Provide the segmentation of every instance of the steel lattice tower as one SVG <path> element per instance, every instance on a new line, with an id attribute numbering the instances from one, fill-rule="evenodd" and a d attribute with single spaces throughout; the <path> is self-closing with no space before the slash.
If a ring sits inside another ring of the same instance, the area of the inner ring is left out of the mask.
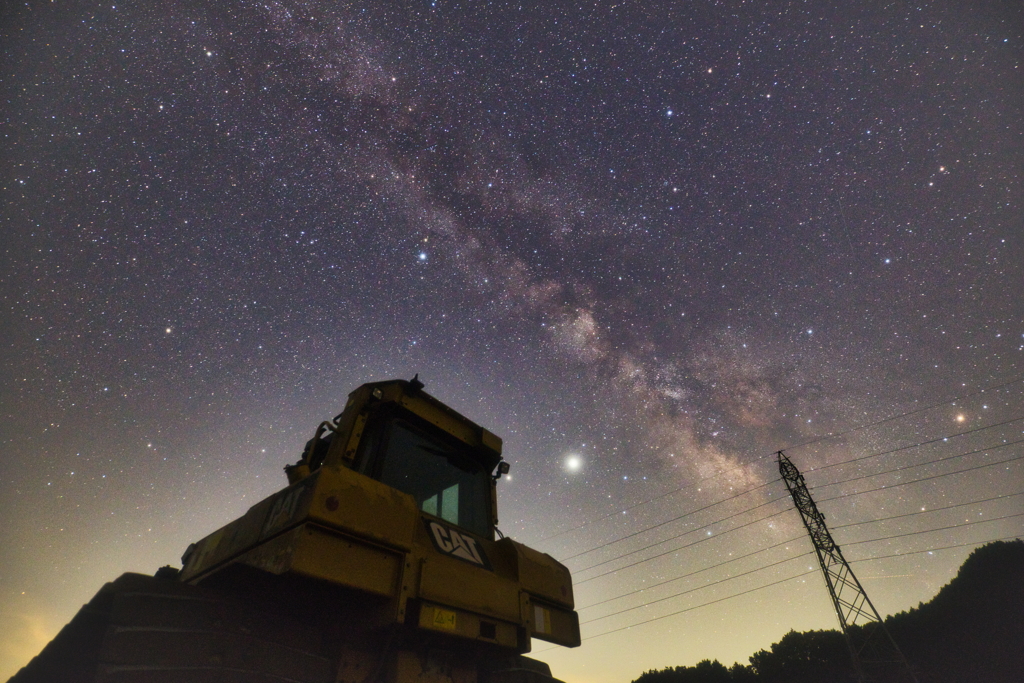
<path id="1" fill-rule="evenodd" d="M 917 681 L 907 661 L 886 628 L 881 617 L 871 602 L 827 528 L 824 515 L 819 512 L 800 472 L 783 452 L 777 453 L 780 472 L 811 539 L 860 682 L 887 681 Z"/>

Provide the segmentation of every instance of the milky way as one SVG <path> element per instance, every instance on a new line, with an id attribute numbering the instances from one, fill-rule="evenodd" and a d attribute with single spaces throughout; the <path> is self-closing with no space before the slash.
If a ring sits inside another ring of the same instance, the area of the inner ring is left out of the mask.
<path id="1" fill-rule="evenodd" d="M 355 385 L 419 373 L 428 391 L 503 437 L 513 476 L 500 489 L 502 530 L 565 561 L 575 574 L 584 646 L 539 652 L 565 681 L 626 681 L 651 668 L 717 658 L 731 665 L 793 630 L 833 627 L 829 603 L 772 460 L 785 448 L 806 478 L 879 609 L 891 614 L 931 598 L 975 545 L 1022 533 L 1024 406 L 1024 222 L 1021 217 L 1024 102 L 1024 12 L 1014 2 L 979 7 L 730 2 L 527 6 L 444 2 L 312 3 L 29 3 L 0 11 L 3 105 L 0 177 L 3 230 L 0 512 L 0 677 L 22 666 L 103 583 L 122 573 L 175 564 L 186 546 L 286 484 L 280 469 Z"/>

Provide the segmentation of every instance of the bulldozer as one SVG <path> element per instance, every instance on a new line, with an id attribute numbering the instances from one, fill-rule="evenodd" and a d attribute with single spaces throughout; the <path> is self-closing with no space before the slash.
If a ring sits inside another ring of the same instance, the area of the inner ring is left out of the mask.
<path id="1" fill-rule="evenodd" d="M 497 481 L 510 470 L 502 455 L 501 439 L 426 393 L 418 377 L 364 384 L 351 393 L 342 413 L 320 424 L 297 462 L 285 467 L 289 485 L 186 549 L 181 568 L 163 567 L 152 576 L 128 573 L 107 584 L 10 683 L 56 682 L 119 683 L 557 683 L 546 664 L 526 657 L 536 639 L 572 648 L 581 644 L 570 571 L 550 556 L 503 536 L 497 527 Z"/>

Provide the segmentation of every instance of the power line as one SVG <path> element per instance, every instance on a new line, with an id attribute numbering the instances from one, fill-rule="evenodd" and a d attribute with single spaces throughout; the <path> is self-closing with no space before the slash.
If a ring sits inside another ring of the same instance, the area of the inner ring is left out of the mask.
<path id="1" fill-rule="evenodd" d="M 603 620 L 608 617 L 613 616 L 637 609 L 641 607 L 679 597 L 692 593 L 703 588 L 707 588 L 721 584 L 731 580 L 740 578 L 750 574 L 796 559 L 802 556 L 796 556 L 794 557 L 786 558 L 770 564 L 737 574 L 732 577 L 691 589 L 655 600 L 639 605 L 620 610 L 594 618 L 593 619 L 583 623 L 583 624 L 587 624 Z M 1007 519 L 1024 516 L 1024 512 L 1019 514 L 1009 515 L 971 522 L 950 526 L 927 529 L 905 533 L 898 535 L 876 539 L 851 543 L 846 545 L 859 545 L 865 543 L 885 541 L 897 538 L 903 538 L 911 536 L 917 536 L 936 531 L 973 525 L 990 521 L 997 521 L 1003 519 Z M 730 598 L 735 597 L 771 586 L 798 578 L 813 572 L 813 570 L 798 575 L 798 577 L 794 577 L 760 587 L 750 591 L 746 591 L 700 605 L 698 605 L 664 615 L 651 618 L 651 619 L 636 625 L 629 626 L 619 629 L 614 629 L 610 631 L 604 632 L 595 636 L 588 636 L 588 638 L 600 637 L 600 636 L 624 630 L 654 621 L 660 620 L 660 618 L 664 618 L 695 609 L 699 607 L 717 603 Z M 790 541 L 786 541 L 771 547 L 760 550 L 741 557 L 732 559 L 722 563 L 708 567 L 703 568 L 696 571 L 681 575 L 675 578 L 646 588 L 639 591 L 635 591 L 609 599 L 589 606 L 594 606 L 608 602 L 612 600 L 620 599 L 658 586 L 678 581 L 696 573 L 709 570 L 736 560 L 756 554 L 787 543 L 791 543 L 797 539 Z M 1004 462 L 1008 462 L 1021 459 L 1019 458 L 1013 458 L 997 463 L 990 463 L 986 465 L 978 466 L 944 474 L 931 477 L 924 477 L 920 480 L 926 480 L 942 476 L 946 476 L 970 471 L 984 467 L 989 467 Z M 1015 495 L 997 497 L 990 499 L 986 499 L 982 501 L 976 501 L 968 503 L 949 506 L 935 510 L 932 512 L 944 509 L 949 509 L 969 505 L 998 500 L 1002 498 L 1010 498 L 1019 494 L 1013 494 Z M 755 520 L 743 525 L 746 526 L 761 520 Z M 648 558 L 636 563 L 638 564 L 654 558 Z M 676 552 L 682 548 L 678 548 L 668 552 Z M 895 517 L 910 516 L 908 515 L 899 515 Z M 952 547 L 962 547 L 960 546 L 949 546 Z M 908 484 L 913 482 L 904 482 Z M 910 513 L 914 515 L 919 513 Z M 962 544 L 966 546 L 971 544 Z M 764 503 L 762 506 L 755 506 L 758 507 L 763 507 Z M 703 541 L 703 540 L 696 542 L 699 543 Z M 946 459 L 938 459 L 942 461 Z M 627 567 L 622 567 L 619 569 L 626 568 Z M 970 454 L 962 454 L 965 455 L 972 455 Z M 931 552 L 929 551 L 921 551 L 924 552 Z M 909 554 L 916 554 L 914 553 L 906 553 Z M 846 496 L 840 497 L 845 498 Z M 750 510 L 744 512 L 749 512 Z"/>
<path id="2" fill-rule="evenodd" d="M 681 534 L 657 542 L 649 545 L 614 557 L 590 566 L 575 571 L 581 572 L 586 571 L 603 565 L 658 546 L 668 542 L 699 531 L 699 529 L 692 529 Z M 719 524 L 725 521 L 747 513 L 765 506 L 784 500 L 785 499 L 779 498 L 746 509 L 715 521 L 711 524 Z M 719 534 L 718 537 L 735 530 L 742 528 L 762 519 L 768 519 L 765 517 L 749 523 L 729 529 Z"/>
<path id="3" fill-rule="evenodd" d="M 851 459 L 806 470 L 808 473 L 815 472 L 819 472 L 823 470 L 890 454 L 939 442 L 944 442 L 950 439 L 1008 424 L 1022 420 L 1024 417 L 1017 417 L 1010 420 L 954 434 L 912 444 L 893 449 Z"/>
<path id="4" fill-rule="evenodd" d="M 875 519 L 866 521 L 834 526 L 832 528 L 837 529 L 853 527 L 912 516 L 920 515 L 972 505 L 974 505 L 1010 498 L 1024 494 L 1024 491 L 1012 494 L 1007 494 L 982 500 L 968 502 L 936 508 L 882 518 Z"/>
<path id="5" fill-rule="evenodd" d="M 856 545 L 900 538 L 927 533 L 932 533 L 938 531 L 955 529 L 978 524 L 1003 520 L 1024 516 L 1023 512 L 1009 515 L 970 522 L 932 529 L 918 531 L 878 538 L 844 543 L 844 546 Z"/>
<path id="6" fill-rule="evenodd" d="M 727 534 L 740 529 L 785 513 L 789 510 L 787 509 L 765 516 L 744 524 L 725 531 L 715 536 L 705 537 L 691 543 L 676 547 L 666 551 L 588 578 L 574 583 L 579 585 L 644 563 L 705 542 L 718 539 Z M 619 556 L 611 560 L 620 559 L 626 556 Z M 674 538 L 679 538 L 682 536 L 678 536 Z"/>
<path id="7" fill-rule="evenodd" d="M 576 582 L 577 585 L 583 584 L 592 580 L 630 568 L 646 562 L 693 546 L 708 540 L 712 540 L 710 537 L 705 539 L 701 539 L 696 542 L 677 547 L 667 551 L 624 566 L 584 580 Z M 1005 517 L 995 518 L 988 520 L 983 520 L 947 527 L 935 529 L 923 530 L 897 536 L 875 539 L 875 541 L 887 540 L 898 537 L 903 537 L 925 533 L 929 533 L 940 530 L 946 530 L 954 528 L 958 528 L 964 526 L 969 526 L 987 521 L 995 521 L 1003 519 L 1015 517 L 1021 515 L 1012 515 Z M 705 568 L 692 573 L 675 577 L 651 586 L 645 588 L 651 588 L 678 580 L 694 574 L 709 570 L 717 567 L 753 554 L 789 543 L 797 539 L 792 539 L 775 545 L 749 554 L 740 558 L 735 558 L 720 564 Z M 718 535 L 716 539 L 728 533 L 764 520 L 784 513 L 786 511 L 781 511 L 781 512 L 765 516 L 729 530 Z M 1012 497 L 1012 495 L 1021 495 L 1019 494 L 1013 494 L 1009 496 L 1001 496 L 980 501 L 976 501 L 952 506 L 947 506 L 946 508 L 942 508 L 932 511 L 937 511 L 943 509 L 949 509 L 957 507 L 961 507 L 967 505 L 976 504 L 984 502 L 988 502 L 1002 498 Z M 600 604 L 631 595 L 642 591 L 633 591 L 633 592 L 614 597 L 596 604 Z M 860 541 L 846 544 L 847 545 L 854 545 L 868 542 L 870 541 Z M 907 516 L 909 515 L 901 515 L 900 516 L 896 516 L 893 518 Z M 764 504 L 756 507 L 761 507 L 766 504 Z M 850 495 L 859 495 L 857 494 L 847 494 Z M 920 513 L 910 513 L 913 514 L 922 514 Z M 616 560 L 621 558 L 612 558 Z M 975 469 L 974 467 L 969 469 Z M 945 476 L 944 474 L 939 476 Z M 912 481 L 907 483 L 913 483 Z M 775 502 L 774 500 L 769 502 Z M 755 507 L 750 509 L 756 509 Z M 851 524 L 846 526 L 852 526 Z"/>
<path id="8" fill-rule="evenodd" d="M 645 528 L 618 538 L 614 540 L 565 558 L 561 561 L 568 561 L 641 534 L 677 521 L 686 517 L 706 510 L 721 504 L 748 494 L 775 483 L 778 479 L 765 483 L 706 506 L 683 514 L 673 518 Z"/>
<path id="9" fill-rule="evenodd" d="M 620 510 L 585 522 L 575 527 L 570 528 L 542 538 L 541 541 L 549 540 L 573 531 L 576 531 L 589 525 L 609 518 L 616 517 L 625 512 L 662 499 L 691 488 L 713 480 L 727 473 L 726 471 L 722 471 L 715 474 L 677 488 L 642 502 L 631 505 Z M 752 465 L 766 457 L 764 454 L 756 457 L 751 464 Z M 742 469 L 739 465 L 730 471 Z"/>
<path id="10" fill-rule="evenodd" d="M 927 533 L 931 533 L 935 531 L 946 530 L 968 526 L 991 521 L 996 521 L 1020 516 L 1024 516 L 1024 512 L 1019 514 L 1011 515 L 955 525 L 951 526 L 932 529 L 926 529 L 888 537 L 845 543 L 842 545 L 855 545 L 872 542 Z M 799 537 L 797 537 L 749 554 L 687 574 L 678 576 L 640 590 L 625 594 L 588 606 L 588 608 L 592 606 L 617 599 L 668 583 L 705 571 L 716 568 L 737 560 L 798 540 Z M 579 585 L 583 584 L 600 577 L 615 573 L 646 562 L 698 544 L 710 539 L 702 539 L 693 543 L 679 547 L 616 569 L 575 583 Z M 781 511 L 781 512 L 763 517 L 743 525 L 745 527 L 783 513 L 787 511 Z M 946 509 L 989 501 L 979 501 L 972 503 L 967 503 L 955 506 L 950 506 Z M 737 527 L 728 531 L 732 531 L 743 527 Z M 996 500 L 999 498 L 989 499 L 990 500 Z M 719 535 L 719 537 L 728 532 Z"/>
<path id="11" fill-rule="evenodd" d="M 809 472 L 815 472 L 927 445 L 994 428 L 1022 420 L 1024 416 L 1020 416 L 1002 422 L 984 426 L 900 447 L 807 470 Z M 609 518 L 616 517 L 625 512 L 660 500 L 693 487 L 717 479 L 728 472 L 722 471 L 693 483 L 687 484 L 649 499 L 594 519 L 586 521 L 581 524 L 542 538 L 541 541 L 552 539 Z M 967 398 L 991 390 L 995 390 L 1023 380 L 1024 376 L 1014 380 L 937 404 L 872 423 L 835 435 L 837 437 L 936 407 Z M 796 448 L 823 440 L 827 437 L 813 441 L 805 442 L 789 448 Z M 568 560 L 593 551 L 595 548 L 564 559 Z M 750 464 L 755 464 L 764 459 L 766 455 L 756 457 Z M 703 508 L 692 512 L 699 512 L 707 508 Z M 733 471 L 741 467 L 734 467 Z"/>
<path id="12" fill-rule="evenodd" d="M 778 451 L 778 465 L 786 486 L 810 538 L 850 655 L 859 683 L 865 683 L 871 674 L 886 669 L 900 672 L 899 678 L 918 683 L 909 664 L 884 624 L 884 620 L 872 602 L 834 539 L 799 470 L 783 452 Z M 865 623 L 873 621 L 878 622 L 878 628 L 867 632 L 859 632 L 856 628 L 858 621 Z"/>
<path id="13" fill-rule="evenodd" d="M 656 621 L 667 618 L 715 604 L 737 597 L 751 593 L 815 573 L 818 570 L 811 570 L 784 579 L 755 588 L 694 606 L 668 614 L 652 618 L 632 624 L 593 635 L 587 635 L 585 640 L 590 641 L 603 636 L 640 626 Z M 554 646 L 535 651 L 535 654 L 539 654 L 556 648 Z"/>
<path id="14" fill-rule="evenodd" d="M 726 534 L 746 527 L 782 513 L 765 516 L 725 531 L 713 537 L 703 538 L 691 543 L 676 547 L 655 555 L 576 582 L 579 585 L 624 570 L 696 545 L 703 542 L 716 539 Z M 869 490 L 822 499 L 822 502 L 888 489 L 966 472 L 1018 460 L 1023 456 L 1013 458 L 943 474 L 920 478 L 915 480 Z M 766 483 L 704 507 L 622 537 L 612 542 L 612 544 L 668 524 L 742 496 L 774 483 L 774 481 Z M 633 551 L 628 552 L 576 571 L 583 572 L 615 561 L 682 537 L 697 530 L 692 530 Z M 952 456 L 948 456 L 912 466 L 917 467 L 1003 447 L 1023 442 L 1021 440 Z M 878 476 L 910 468 L 897 468 L 897 469 L 849 479 L 824 485 L 827 486 L 854 481 L 872 476 Z M 769 501 L 710 523 L 716 524 L 746 513 L 777 501 Z M 565 559 L 567 561 L 594 551 L 611 544 L 604 544 Z"/>
<path id="15" fill-rule="evenodd" d="M 618 615 L 644 607 L 695 592 L 699 590 L 724 583 L 728 581 L 762 571 L 802 557 L 802 555 L 796 555 L 749 571 L 701 586 L 667 596 L 636 606 L 625 609 L 582 622 L 581 624 L 591 623 Z M 591 639 L 637 626 L 676 615 L 743 595 L 787 581 L 814 573 L 814 569 L 802 574 L 746 591 L 695 606 L 657 617 L 624 627 L 607 631 L 587 638 Z M 925 530 L 892 536 L 850 543 L 846 545 L 854 545 L 871 542 L 875 542 L 895 538 L 917 535 L 967 526 L 988 522 L 1024 516 L 1024 512 L 1016 514 L 947 527 Z M 689 576 L 716 568 L 722 565 L 783 545 L 798 540 L 794 538 L 775 545 L 723 563 L 709 567 L 653 585 L 644 589 L 612 598 L 590 606 L 591 607 L 630 595 Z M 940 550 L 977 544 L 973 543 L 957 544 L 929 550 L 918 551 L 874 558 L 867 558 L 863 561 L 884 559 L 906 555 L 917 554 L 921 552 L 932 552 Z M 1008 496 L 1003 496 L 995 498 L 976 502 L 987 502 Z M 1007 537 L 999 540 L 1008 540 L 1014 537 Z M 961 505 L 948 507 L 961 507 Z"/>
<path id="16" fill-rule="evenodd" d="M 746 527 L 775 515 L 769 515 L 721 533 L 714 537 L 700 540 L 695 542 L 674 548 L 670 550 L 586 579 L 576 583 L 581 584 L 637 565 L 698 544 L 713 538 L 718 538 L 727 533 Z M 954 472 L 919 479 L 860 492 L 851 493 L 824 499 L 820 502 L 825 502 L 847 497 L 893 488 L 970 471 L 1019 459 L 1024 456 L 1019 456 L 1011 459 L 965 469 Z M 669 538 L 633 551 L 628 552 L 575 571 L 583 572 L 679 538 L 696 530 L 692 530 L 682 534 Z M 708 509 L 718 504 L 718 502 L 710 505 L 623 537 L 612 542 L 617 542 L 644 532 Z M 910 467 L 922 466 L 969 455 L 988 450 L 993 450 L 1018 443 L 1022 441 L 998 445 L 994 447 L 936 459 Z M 887 474 L 909 468 L 898 468 L 896 469 L 826 484 L 819 488 L 855 481 L 860 479 Z M 715 524 L 746 513 L 782 499 L 780 498 L 747 509 L 711 523 Z M 726 502 L 776 482 L 772 481 L 719 502 Z M 568 561 L 611 544 L 605 544 L 580 553 L 564 560 Z"/>
<path id="17" fill-rule="evenodd" d="M 991 463 L 976 466 L 956 471 L 893 484 L 872 489 L 834 496 L 830 498 L 821 499 L 819 502 L 825 502 L 858 495 L 897 488 L 904 486 L 954 475 L 1016 461 L 1024 458 L 1024 455 L 1022 455 Z M 968 452 L 966 455 L 973 454 Z"/>
<path id="18" fill-rule="evenodd" d="M 818 570 L 813 569 L 808 571 L 777 581 L 731 595 L 674 612 L 649 619 L 633 624 L 603 632 L 598 634 L 586 636 L 589 641 L 599 637 L 613 633 L 618 632 L 684 613 L 751 593 L 812 574 L 817 573 Z"/>
<path id="19" fill-rule="evenodd" d="M 798 541 L 803 537 L 803 533 L 787 540 L 732 559 L 653 584 L 644 587 L 639 589 L 581 607 L 577 608 L 578 612 L 634 595 L 645 592 L 664 585 L 730 564 L 779 547 Z M 947 546 L 929 548 L 924 550 L 904 552 L 890 555 L 852 560 L 849 562 L 856 563 L 895 558 L 904 556 L 938 551 L 992 542 L 993 541 L 972 541 L 972 542 L 956 544 Z M 1011 537 L 992 540 L 1003 540 L 1001 541 L 1012 540 L 1016 537 Z M 763 569 L 774 565 L 767 565 Z M 989 502 L 987 501 L 975 501 L 978 502 Z M 997 498 L 988 500 L 997 500 Z"/>
<path id="20" fill-rule="evenodd" d="M 801 534 L 790 539 L 756 551 L 742 555 L 714 565 L 653 584 L 648 585 L 643 588 L 611 598 L 606 599 L 583 607 L 577 608 L 577 612 L 639 593 L 710 570 L 715 569 L 734 562 L 751 557 L 754 555 L 800 540 L 804 536 Z"/>
<path id="21" fill-rule="evenodd" d="M 943 550 L 976 545 L 980 544 L 978 541 L 970 542 L 916 551 L 905 552 L 889 555 L 851 560 L 850 563 L 859 563 L 907 556 L 917 554 L 929 553 Z M 982 543 L 991 543 L 997 541 L 1008 541 L 1017 540 L 1018 536 L 1011 536 L 979 542 Z"/>
<path id="22" fill-rule="evenodd" d="M 729 533 L 752 525 L 783 513 L 786 511 L 781 511 L 771 515 L 767 515 L 725 531 L 713 537 L 703 538 L 693 542 L 672 548 L 666 551 L 611 570 L 576 582 L 577 586 L 645 563 L 653 560 L 694 546 L 704 542 L 717 539 Z M 1019 459 L 1024 455 L 1016 458 L 1012 458 L 1006 461 L 979 466 L 941 475 L 937 475 L 933 477 L 927 477 L 912 481 L 862 492 L 853 493 L 827 499 L 823 499 L 823 502 L 837 499 L 885 489 L 889 489 L 918 482 L 951 475 L 995 465 L 1005 462 Z M 667 542 L 679 538 L 695 531 L 695 529 L 676 536 L 659 542 L 634 551 L 619 555 L 594 565 L 575 571 L 582 572 L 595 568 Z M 746 513 L 782 499 L 776 499 L 776 501 L 768 501 L 712 523 L 720 523 L 726 519 L 729 519 Z M 937 462 L 943 459 L 939 459 L 932 462 Z M 970 453 L 961 455 L 969 455 Z"/>
<path id="23" fill-rule="evenodd" d="M 704 572 L 713 570 L 721 567 L 788 544 L 800 540 L 803 536 L 802 534 L 785 541 L 712 565 L 656 583 L 648 585 L 642 588 L 578 608 L 577 611 L 581 611 L 587 609 L 643 592 Z M 962 503 L 924 511 L 892 516 L 875 520 L 850 524 L 835 526 L 835 529 L 845 528 L 878 522 L 941 511 L 972 505 L 977 505 L 989 502 L 1011 498 L 1017 496 L 1024 495 L 1024 491 L 1018 493 L 1003 495 L 990 498 Z M 931 550 L 940 550 L 955 547 L 961 547 L 968 544 L 959 544 L 959 545 L 933 549 Z M 736 527 L 720 534 L 716 538 L 720 537 L 723 535 L 741 527 Z M 616 572 L 634 565 L 628 565 L 615 570 Z M 755 521 L 762 521 L 769 517 L 765 517 Z M 896 557 L 899 555 L 892 555 L 884 557 Z M 675 548 L 672 552 L 683 548 Z M 769 516 L 776 516 L 781 513 Z M 918 551 L 921 552 L 930 552 L 928 551 Z M 711 539 L 702 539 L 702 541 Z"/>
<path id="24" fill-rule="evenodd" d="M 819 489 L 829 487 L 873 477 L 930 465 L 979 453 L 996 450 L 1017 444 L 1024 443 L 1024 439 L 1001 444 L 954 455 L 946 456 L 921 463 L 915 464 L 875 473 L 854 477 L 847 479 L 820 485 L 815 488 Z"/>
<path id="25" fill-rule="evenodd" d="M 632 607 L 581 622 L 581 625 L 597 621 L 662 602 L 736 579 L 774 567 L 803 557 L 806 553 L 799 555 L 795 555 L 748 571 L 684 591 L 650 601 L 643 604 Z"/>
<path id="26" fill-rule="evenodd" d="M 808 473 L 820 471 L 877 457 L 936 443 L 1005 425 L 1022 420 L 1024 416 L 1020 416 L 1005 421 L 968 430 L 896 448 L 831 464 L 808 470 Z M 585 527 L 593 523 L 617 516 L 627 511 L 665 498 L 697 485 L 708 482 L 721 476 L 727 472 L 719 472 L 719 473 L 652 498 L 625 508 L 619 512 L 611 513 L 571 528 L 543 538 L 540 540 L 548 540 Z M 678 517 L 656 525 L 652 526 L 602 545 L 582 552 L 564 559 L 564 561 L 570 560 L 619 541 L 672 522 L 682 518 Z M 986 450 L 993 450 L 1000 447 L 1024 442 L 1023 440 L 1013 442 L 950 457 L 944 459 L 954 459 Z M 939 462 L 943 459 L 938 459 L 900 469 L 903 469 Z M 849 479 L 822 485 L 822 487 L 844 483 L 857 479 Z M 703 511 L 716 504 L 716 503 L 686 514 L 695 514 Z M 1023 378 L 990 388 L 994 390 L 1023 379 Z M 764 455 L 757 457 L 751 464 L 763 459 Z M 882 421 L 883 422 L 890 421 L 900 416 L 896 416 Z M 898 470 L 890 470 L 876 474 L 890 473 Z M 955 401 L 975 394 L 953 399 Z M 865 478 L 878 475 L 866 475 L 859 478 Z M 774 482 L 768 482 L 761 486 L 766 486 Z M 733 497 L 737 497 L 747 492 L 743 492 Z M 730 498 L 718 502 L 727 502 Z M 751 488 L 748 492 L 756 490 Z M 865 425 L 863 428 L 873 425 Z"/>
<path id="27" fill-rule="evenodd" d="M 954 403 L 990 391 L 996 390 L 1024 380 L 1024 374 L 1014 379 L 995 386 L 989 387 L 967 394 L 949 399 L 871 423 L 852 428 L 840 433 L 831 433 L 782 449 L 784 451 L 802 447 L 829 439 L 843 437 L 855 432 L 923 412 L 941 406 Z"/>

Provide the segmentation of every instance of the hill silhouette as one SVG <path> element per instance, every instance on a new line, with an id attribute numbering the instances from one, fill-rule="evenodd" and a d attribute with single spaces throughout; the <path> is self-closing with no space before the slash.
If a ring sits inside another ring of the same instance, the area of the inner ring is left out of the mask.
<path id="1" fill-rule="evenodd" d="M 886 626 L 910 663 L 920 683 L 1019 683 L 1024 681 L 1024 541 L 994 542 L 975 549 L 964 562 L 957 574 L 931 601 L 884 619 Z M 844 683 L 857 681 L 843 634 L 836 630 L 788 632 L 779 642 L 750 656 L 750 665 L 736 664 L 729 668 L 717 661 L 705 660 L 692 667 L 680 666 L 645 672 L 633 683 Z"/>

